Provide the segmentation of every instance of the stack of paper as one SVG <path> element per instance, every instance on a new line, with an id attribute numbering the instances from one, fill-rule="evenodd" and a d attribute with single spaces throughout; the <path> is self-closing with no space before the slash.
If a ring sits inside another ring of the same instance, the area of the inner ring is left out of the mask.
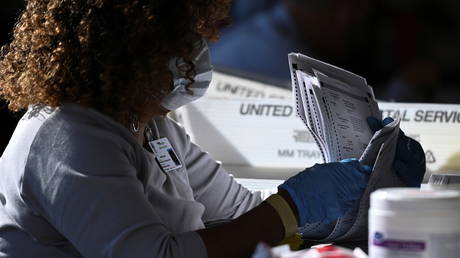
<path id="1" fill-rule="evenodd" d="M 300 54 L 289 54 L 289 60 L 292 78 L 293 91 L 297 113 L 309 130 L 319 147 L 325 162 L 331 162 L 349 158 L 359 158 L 361 163 L 373 167 L 372 175 L 360 201 L 342 217 L 331 223 L 319 222 L 300 226 L 300 231 L 304 239 L 313 239 L 321 242 L 338 241 L 362 241 L 367 239 L 367 214 L 369 207 L 369 194 L 377 189 L 385 187 L 395 187 L 404 185 L 395 172 L 392 167 L 399 130 L 399 118 L 375 133 L 368 127 L 366 118 L 371 116 L 381 120 L 381 115 L 371 87 L 367 85 L 366 80 L 359 76 L 339 68 Z"/>
<path id="2" fill-rule="evenodd" d="M 380 119 L 381 115 L 373 91 L 364 78 L 342 69 L 300 54 L 289 54 L 289 61 L 291 72 L 294 99 L 297 113 L 307 127 L 317 144 L 325 162 L 337 161 L 348 158 L 359 158 L 373 135 L 367 124 L 366 118 L 372 116 Z"/>

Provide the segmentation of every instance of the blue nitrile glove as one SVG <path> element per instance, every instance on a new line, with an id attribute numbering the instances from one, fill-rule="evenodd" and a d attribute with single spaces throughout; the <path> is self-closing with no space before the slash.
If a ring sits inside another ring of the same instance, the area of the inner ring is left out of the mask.
<path id="1" fill-rule="evenodd" d="M 396 149 L 395 158 L 393 164 L 393 168 L 407 186 L 412 187 L 420 187 L 422 181 L 425 173 L 426 167 L 425 153 L 420 143 L 405 135 L 403 131 L 400 130 Z M 370 117 L 366 119 L 370 128 L 375 132 L 379 130 L 383 127 L 394 121 L 390 116 L 381 121 L 374 117 Z"/>
<path id="2" fill-rule="evenodd" d="M 278 187 L 287 191 L 297 208 L 300 226 L 307 224 L 305 223 L 323 222 L 328 223 L 333 221 L 345 214 L 361 196 L 367 184 L 372 169 L 369 166 L 361 165 L 357 159 L 351 159 L 338 162 L 321 164 L 317 164 L 290 178 Z"/>

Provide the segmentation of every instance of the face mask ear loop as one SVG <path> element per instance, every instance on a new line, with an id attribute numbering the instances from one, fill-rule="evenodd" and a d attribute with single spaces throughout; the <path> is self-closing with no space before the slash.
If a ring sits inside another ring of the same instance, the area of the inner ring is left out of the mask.
<path id="1" fill-rule="evenodd" d="M 206 41 L 201 40 L 199 46 L 198 44 L 194 47 L 200 49 L 195 49 L 193 55 L 197 55 L 191 60 L 195 65 L 195 71 L 196 73 L 192 81 L 183 77 L 178 69 L 177 65 L 173 65 L 178 61 L 177 57 L 170 60 L 168 65 L 173 75 L 174 88 L 170 93 L 163 97 L 161 101 L 161 105 L 168 110 L 174 110 L 195 100 L 203 96 L 205 92 L 208 88 L 211 81 L 213 66 L 212 68 L 209 51 Z M 199 84 L 200 88 L 192 87 L 195 83 Z M 205 73 L 205 76 L 201 75 Z"/>

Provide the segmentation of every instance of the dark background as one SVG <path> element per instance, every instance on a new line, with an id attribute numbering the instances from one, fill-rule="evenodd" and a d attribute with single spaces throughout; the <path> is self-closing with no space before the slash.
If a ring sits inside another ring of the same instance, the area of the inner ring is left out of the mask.
<path id="1" fill-rule="evenodd" d="M 3 0 L 0 4 L 0 43 L 2 46 L 7 43 L 11 40 L 11 31 L 18 17 L 20 12 L 24 7 L 24 0 Z M 6 146 L 17 123 L 21 114 L 13 114 L 9 112 L 4 101 L 0 100 L 0 155 Z"/>

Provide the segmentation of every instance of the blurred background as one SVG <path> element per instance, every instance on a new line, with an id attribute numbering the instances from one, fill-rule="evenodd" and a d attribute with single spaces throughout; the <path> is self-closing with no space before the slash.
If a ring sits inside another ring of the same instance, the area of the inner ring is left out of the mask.
<path id="1" fill-rule="evenodd" d="M 438 103 L 460 103 L 460 67 L 457 63 L 460 59 L 460 0 L 419 1 L 412 0 L 233 0 L 232 24 L 221 32 L 221 40 L 211 45 L 211 52 L 214 64 L 218 69 L 241 72 L 250 77 L 266 79 L 281 87 L 290 88 L 290 79 L 287 54 L 291 52 L 299 52 L 346 69 L 367 78 L 369 84 L 373 86 L 378 99 L 384 101 Z M 24 4 L 24 0 L 3 0 L 0 12 L 0 45 L 7 44 L 11 39 L 11 31 Z M 6 102 L 0 102 L 1 127 L 0 146 L 0 153 L 2 153 L 21 114 L 11 114 L 6 108 Z"/>
<path id="2" fill-rule="evenodd" d="M 240 70 L 253 75 L 262 75 L 288 87 L 290 79 L 287 57 L 288 52 L 299 52 L 346 69 L 366 78 L 380 100 L 404 102 L 417 102 L 460 103 L 460 80 L 458 76 L 460 69 L 457 63 L 460 59 L 460 2 L 455 0 L 422 1 L 410 0 L 234 0 L 232 13 L 233 24 L 223 31 L 220 41 L 212 46 L 212 55 L 214 63 L 219 67 Z"/>

